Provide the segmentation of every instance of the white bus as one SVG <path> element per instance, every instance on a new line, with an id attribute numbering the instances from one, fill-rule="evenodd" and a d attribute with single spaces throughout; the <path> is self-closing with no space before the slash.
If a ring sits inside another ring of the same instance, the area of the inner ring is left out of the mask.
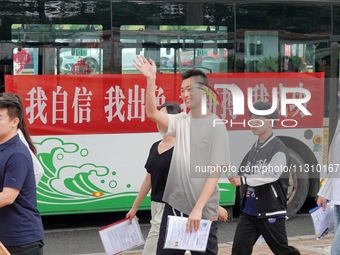
<path id="1" fill-rule="evenodd" d="M 320 1 L 296 1 L 231 1 L 227 0 L 201 1 L 182 0 L 176 1 L 118 1 L 114 0 L 40 1 L 31 0 L 24 2 L 2 1 L 0 15 L 0 60 L 2 89 L 18 93 L 23 97 L 28 125 L 38 149 L 39 157 L 44 163 L 45 175 L 38 187 L 38 204 L 42 214 L 62 214 L 107 211 L 121 211 L 129 208 L 137 193 L 145 172 L 143 168 L 149 146 L 159 137 L 153 124 L 146 118 L 144 110 L 143 81 L 132 67 L 131 59 L 141 54 L 156 61 L 161 79 L 169 84 L 160 84 L 159 103 L 170 100 L 179 101 L 179 74 L 189 68 L 200 68 L 208 73 L 213 82 L 229 78 L 272 79 L 276 78 L 315 79 L 311 84 L 304 83 L 312 93 L 311 101 L 305 107 L 314 109 L 313 118 L 301 116 L 301 111 L 296 113 L 302 124 L 294 128 L 276 128 L 275 133 L 288 146 L 295 165 L 312 168 L 327 165 L 327 149 L 337 124 L 339 68 L 340 3 Z M 288 200 L 289 216 L 296 214 L 308 196 L 315 198 L 321 177 L 308 171 L 291 172 Z M 235 126 L 230 128 L 233 165 L 239 166 L 247 151 L 255 140 L 249 129 Z M 235 191 L 227 181 L 221 180 L 222 199 L 221 205 L 234 206 Z M 273 85 L 249 84 L 259 99 L 272 100 L 270 96 Z M 229 114 L 233 103 L 232 98 L 225 101 L 226 118 L 239 118 Z M 101 113 L 102 117 L 104 129 L 94 123 Z M 67 95 L 64 104 L 57 104 L 60 95 Z M 88 105 L 82 105 L 77 100 L 81 97 Z M 150 201 L 145 201 L 143 208 L 147 209 Z"/>

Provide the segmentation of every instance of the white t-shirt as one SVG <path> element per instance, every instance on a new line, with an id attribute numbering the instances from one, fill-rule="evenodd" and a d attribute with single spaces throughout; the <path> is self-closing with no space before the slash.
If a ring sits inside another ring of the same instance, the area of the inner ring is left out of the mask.
<path id="1" fill-rule="evenodd" d="M 229 139 L 225 125 L 219 125 L 213 126 L 214 119 L 219 119 L 216 115 L 212 114 L 204 118 L 198 119 L 194 119 L 184 112 L 176 115 L 168 115 L 169 119 L 168 133 L 174 135 L 176 140 L 168 177 L 163 197 L 164 201 L 177 210 L 189 215 L 194 207 L 202 191 L 207 178 L 209 177 L 210 166 L 226 166 L 230 164 Z M 202 218 L 205 219 L 217 218 L 219 199 L 219 190 L 217 186 L 216 189 L 204 208 Z"/>
<path id="2" fill-rule="evenodd" d="M 22 142 L 27 146 L 32 157 L 34 172 L 36 183 L 36 185 L 37 187 L 40 180 L 44 174 L 44 171 L 42 166 L 37 158 L 30 149 L 28 144 L 23 134 L 19 128 L 17 132 Z"/>
<path id="3" fill-rule="evenodd" d="M 333 138 L 331 144 L 329 151 L 329 158 L 328 162 L 329 166 L 329 175 L 325 182 L 320 189 L 318 195 L 326 198 L 331 201 L 335 204 L 340 205 L 340 120 L 338 120 L 337 127 Z"/>

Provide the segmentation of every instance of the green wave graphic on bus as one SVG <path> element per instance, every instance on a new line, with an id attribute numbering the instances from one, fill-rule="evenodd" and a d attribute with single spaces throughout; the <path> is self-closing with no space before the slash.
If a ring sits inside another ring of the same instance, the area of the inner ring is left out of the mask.
<path id="1" fill-rule="evenodd" d="M 44 175 L 41 179 L 37 188 L 38 209 L 43 214 L 54 214 L 87 212 L 123 210 L 121 208 L 129 208 L 138 192 L 114 192 L 117 185 L 117 171 L 114 171 L 105 166 L 99 166 L 90 162 L 86 162 L 88 160 L 89 151 L 75 143 L 65 142 L 61 139 L 57 138 L 47 138 L 40 142 L 35 144 L 39 152 L 37 156 L 44 169 Z M 83 162 L 75 166 L 74 162 L 80 162 L 75 160 L 64 160 L 67 158 L 80 158 Z M 129 188 L 129 183 L 124 185 Z M 67 164 L 60 162 L 72 162 Z"/>

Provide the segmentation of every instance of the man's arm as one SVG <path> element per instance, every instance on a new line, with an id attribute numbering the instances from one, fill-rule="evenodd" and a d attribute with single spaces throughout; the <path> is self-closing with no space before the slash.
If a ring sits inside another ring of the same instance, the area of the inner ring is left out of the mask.
<path id="1" fill-rule="evenodd" d="M 187 224 L 187 231 L 192 232 L 193 230 L 196 231 L 198 230 L 201 218 L 202 218 L 202 213 L 203 209 L 212 195 L 216 188 L 218 184 L 218 181 L 221 175 L 221 173 L 217 172 L 211 174 L 206 180 L 199 198 L 189 216 Z"/>
<path id="2" fill-rule="evenodd" d="M 232 184 L 234 186 L 240 186 L 241 184 L 241 177 L 237 175 L 235 176 L 229 176 L 228 179 L 231 185 Z"/>
<path id="3" fill-rule="evenodd" d="M 211 132 L 213 132 L 212 142 L 212 146 L 210 154 L 210 166 L 216 166 L 210 169 L 218 169 L 222 170 L 224 169 L 228 169 L 230 163 L 229 142 L 229 136 L 225 127 L 226 126 L 219 126 L 212 129 Z M 213 171 L 215 172 L 210 172 L 210 174 L 206 180 L 201 193 L 191 213 L 190 213 L 187 225 L 187 231 L 198 230 L 199 224 L 202 217 L 202 213 L 203 209 L 214 192 L 218 184 L 218 181 L 221 175 L 221 171 Z"/>
<path id="4" fill-rule="evenodd" d="M 5 207 L 5 206 L 13 204 L 15 200 L 19 194 L 20 191 L 18 189 L 12 188 L 4 187 L 2 192 L 0 192 L 0 208 Z"/>
<path id="5" fill-rule="evenodd" d="M 168 128 L 168 123 L 169 123 L 167 114 L 158 110 L 156 103 L 156 98 L 155 94 L 156 90 L 156 73 L 157 71 L 156 66 L 153 60 L 148 61 L 144 56 L 137 56 L 138 60 L 134 60 L 133 66 L 142 73 L 147 80 L 146 95 L 146 113 L 148 118 L 154 122 L 158 124 L 160 131 L 165 133 Z"/>
<path id="6" fill-rule="evenodd" d="M 228 211 L 224 208 L 221 206 L 219 206 L 218 211 L 218 219 L 224 222 L 226 222 L 228 219 Z"/>
<path id="7" fill-rule="evenodd" d="M 289 170 L 289 166 L 287 166 L 287 160 L 286 155 L 282 152 L 277 152 L 272 158 L 268 164 L 267 166 L 261 166 L 257 169 L 256 170 L 255 174 L 247 175 L 243 175 L 241 176 L 241 180 L 242 184 L 246 184 L 252 187 L 260 186 L 265 184 L 272 183 L 276 181 L 281 177 L 282 173 L 290 171 Z"/>
<path id="8" fill-rule="evenodd" d="M 325 211 L 328 200 L 331 196 L 332 191 L 332 187 L 331 182 L 334 180 L 330 178 L 326 178 L 324 183 L 321 187 L 318 193 L 317 205 L 322 206 L 323 210 Z"/>

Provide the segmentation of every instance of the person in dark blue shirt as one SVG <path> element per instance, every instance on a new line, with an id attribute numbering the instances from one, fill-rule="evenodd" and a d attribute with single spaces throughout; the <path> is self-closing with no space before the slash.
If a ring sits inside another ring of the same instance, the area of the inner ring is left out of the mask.
<path id="1" fill-rule="evenodd" d="M 12 255 L 43 255 L 43 242 L 44 234 L 42 222 L 40 215 L 37 209 L 36 188 L 32 158 L 28 148 L 20 139 L 17 133 L 20 123 L 24 121 L 22 107 L 18 100 L 1 99 L 0 102 L 0 217 L 1 221 L 0 234 L 0 240 Z"/>

